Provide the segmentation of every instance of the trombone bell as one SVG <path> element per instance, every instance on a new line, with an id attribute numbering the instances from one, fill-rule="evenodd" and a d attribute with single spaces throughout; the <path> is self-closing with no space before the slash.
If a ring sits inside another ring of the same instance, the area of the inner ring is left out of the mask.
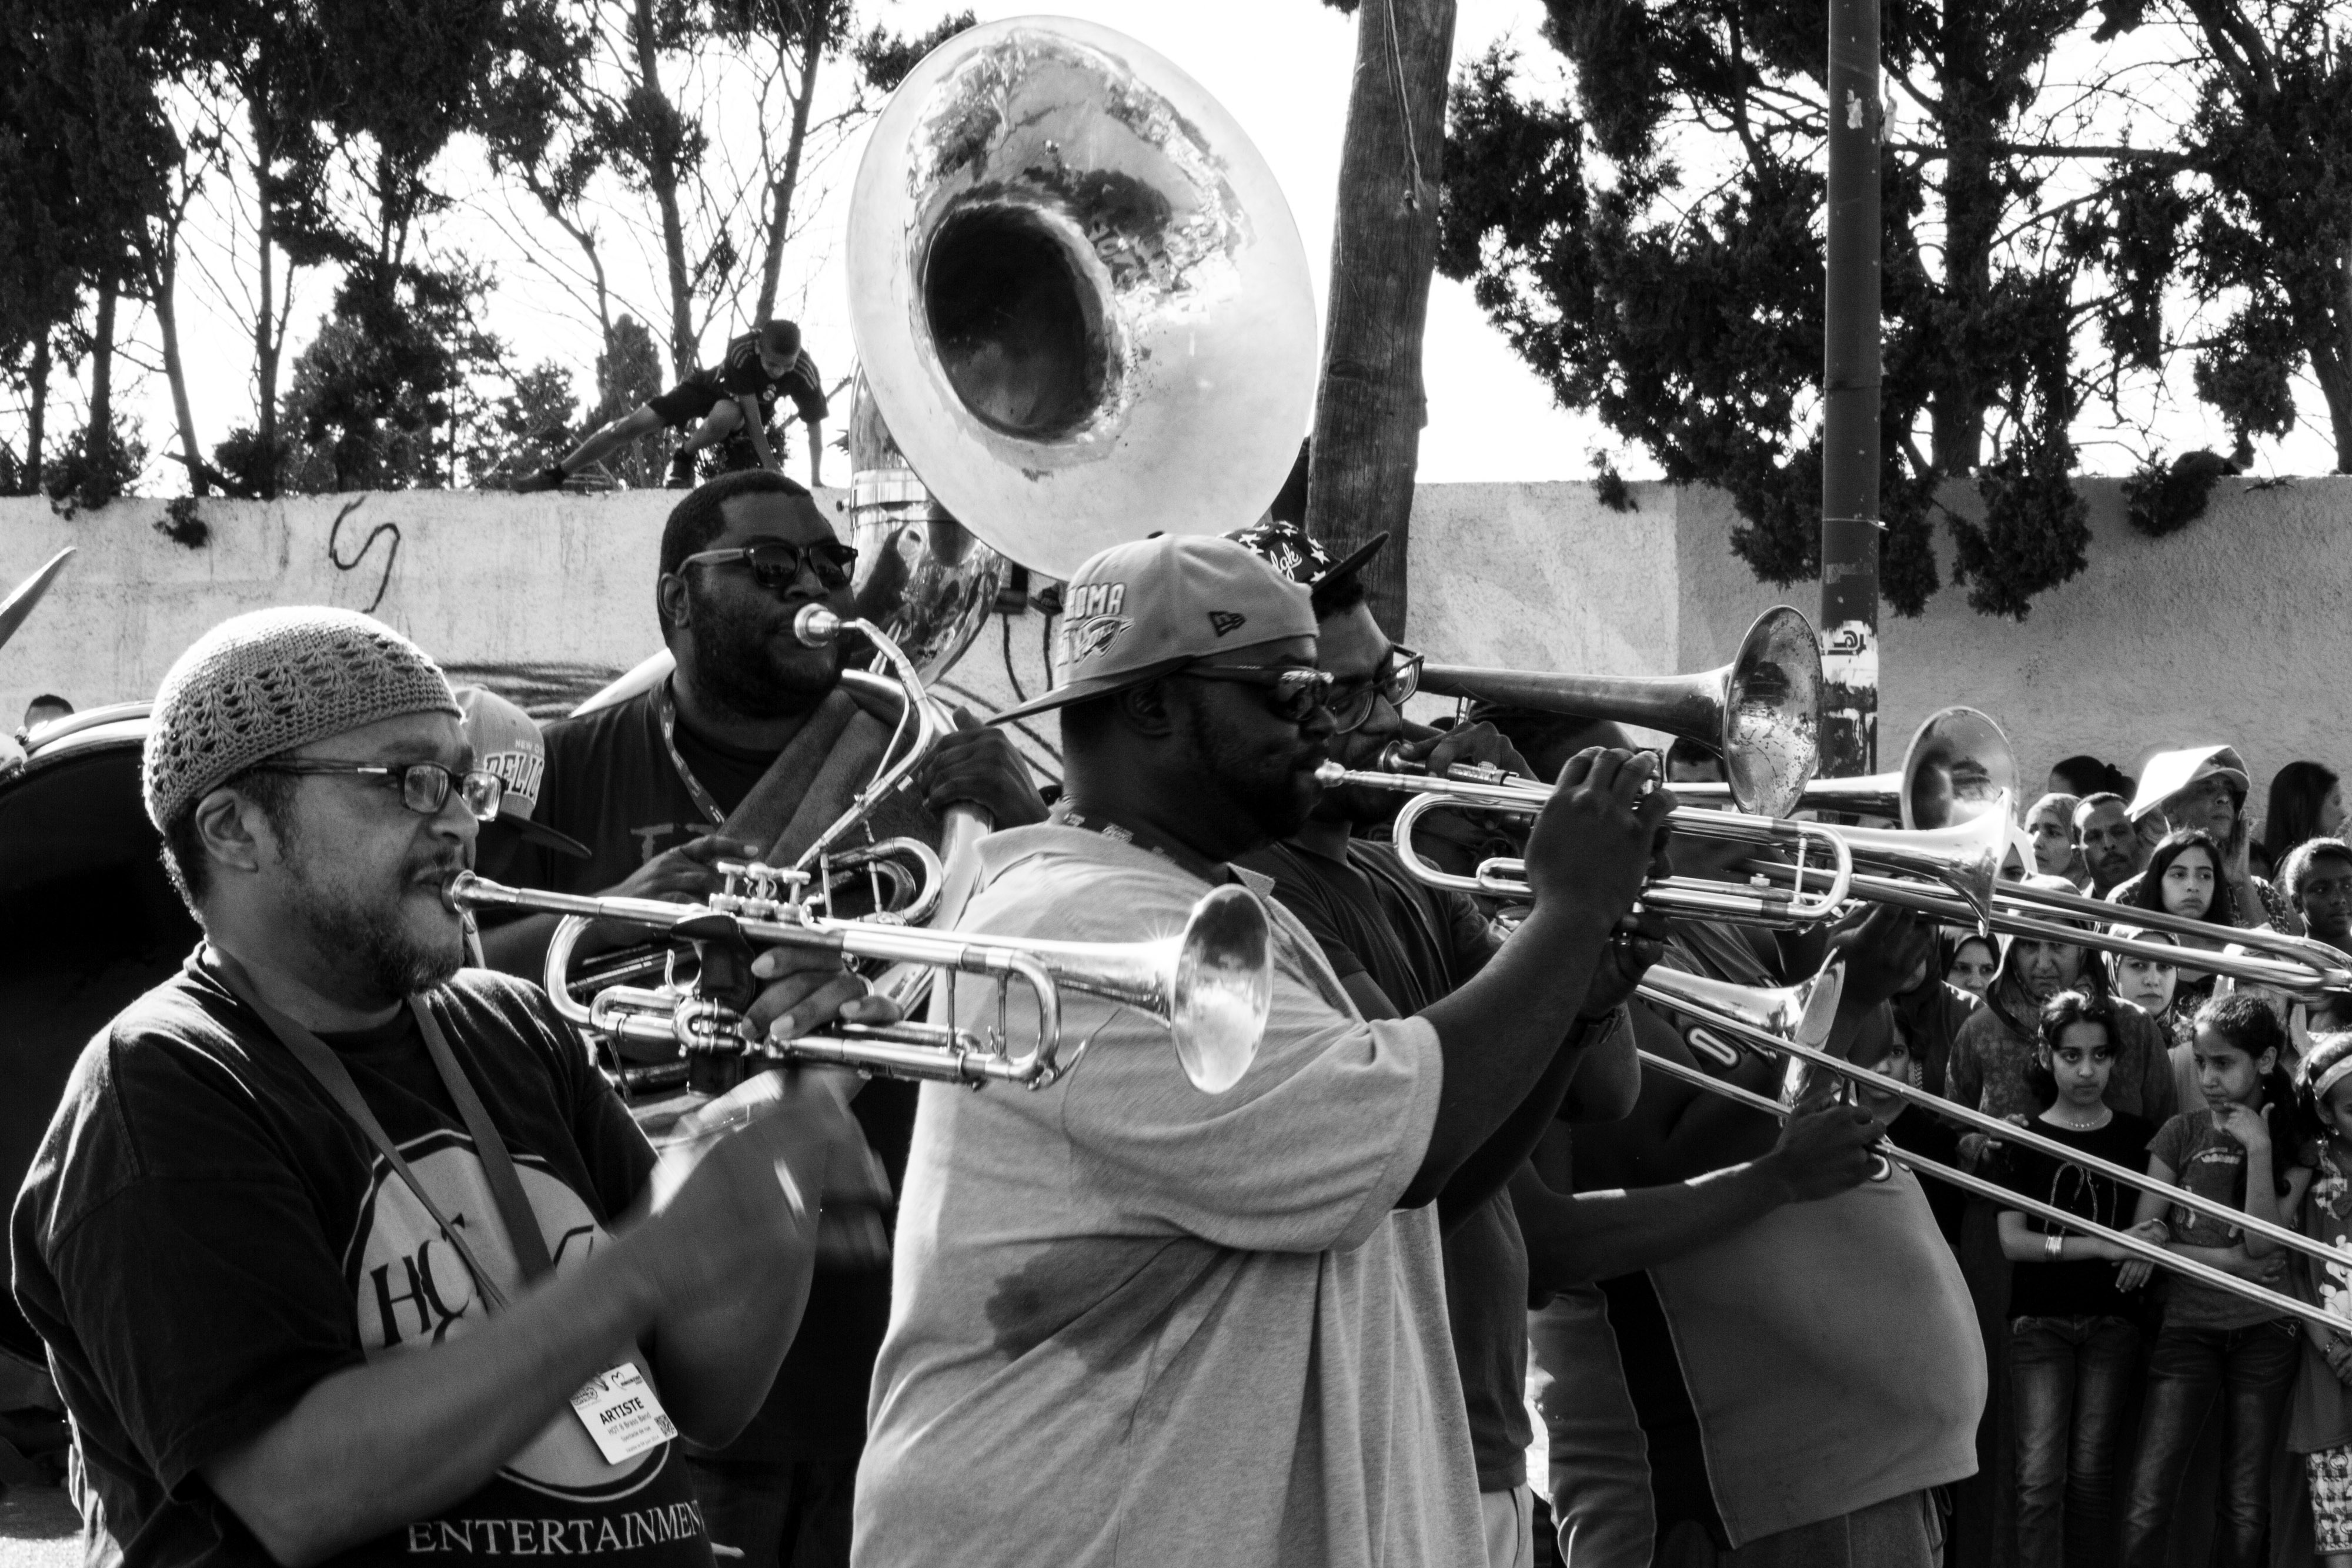
<path id="1" fill-rule="evenodd" d="M 1531 707 L 1542 711 L 1631 723 L 1686 737 L 1715 749 L 1723 758 L 1730 798 L 1746 812 L 1787 817 L 1816 767 L 1822 671 L 1818 637 L 1801 612 L 1784 605 L 1769 611 L 1749 627 L 1732 663 L 1703 674 L 1665 677 L 1584 676 L 1432 664 L 1423 665 L 1421 688 L 1436 695 Z"/>

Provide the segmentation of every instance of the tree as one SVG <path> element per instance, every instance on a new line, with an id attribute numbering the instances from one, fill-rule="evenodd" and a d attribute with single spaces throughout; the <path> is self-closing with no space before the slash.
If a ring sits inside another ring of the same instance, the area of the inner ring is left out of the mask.
<path id="1" fill-rule="evenodd" d="M 1742 514 L 1730 545 L 1766 580 L 1789 583 L 1819 572 L 1818 382 L 1822 350 L 1821 246 L 1823 33 L 1818 6 L 1720 0 L 1548 0 L 1545 36 L 1573 69 L 1575 101 L 1554 104 L 1521 83 L 1515 54 L 1498 47 L 1464 71 L 1452 99 L 1441 269 L 1471 281 L 1479 302 L 1564 406 L 1593 409 L 1612 430 L 1644 447 L 1670 480 L 1722 485 Z M 1926 120 L 1927 135 L 1887 147 L 1882 174 L 1885 350 L 1881 584 L 1898 614 L 1916 615 L 1938 584 L 1927 517 L 1939 480 L 1981 472 L 1982 520 L 1955 515 L 1956 572 L 1979 611 L 2023 616 L 2034 593 L 2079 571 L 2088 530 L 2068 479 L 2082 385 L 2072 361 L 2082 262 L 2043 188 L 2085 150 L 2063 140 L 2037 93 L 2047 57 L 2087 11 L 2086 0 L 1989 0 L 1966 5 L 1890 0 L 1884 19 L 1886 74 Z"/>
<path id="2" fill-rule="evenodd" d="M 1442 129 L 1454 23 L 1454 0 L 1392 0 L 1357 9 L 1357 55 L 1342 158 L 1324 353 L 1317 397 L 1306 527 L 1343 551 L 1387 531 L 1392 542 L 1366 573 L 1376 615 L 1394 636 L 1403 634 L 1407 612 L 1405 563 L 1420 430 L 1427 419 L 1420 357 L 1433 266 L 1439 245 L 1440 183 L 1447 153 Z"/>
<path id="3" fill-rule="evenodd" d="M 2298 418 L 2293 382 L 2303 371 L 2316 383 L 2328 417 L 2337 472 L 2352 472 L 2352 44 L 2341 5 L 2305 0 L 2248 7 L 2196 0 L 2116 5 L 2105 33 L 2162 29 L 2182 45 L 2174 67 L 2190 85 L 2191 109 L 2175 151 L 2114 162 L 2107 190 L 2070 236 L 2076 248 L 2105 269 L 2114 284 L 2099 312 L 2106 347 L 2121 361 L 2153 370 L 2184 349 L 2192 352 L 2195 392 L 2229 423 L 2242 465 L 2256 435 L 2284 435 Z M 2168 297 L 2184 289 L 2194 308 L 2186 321 L 2165 308 Z M 2215 313 L 2220 325 L 2200 334 L 2196 328 Z"/>
<path id="4" fill-rule="evenodd" d="M 438 487 L 455 483 L 457 455 L 479 444 L 460 404 L 471 382 L 503 370 L 502 347 L 480 327 L 485 285 L 480 274 L 461 266 L 441 270 L 404 265 L 388 278 L 372 262 L 355 267 L 310 346 L 296 360 L 282 419 L 293 442 L 289 487 L 305 492 Z"/>

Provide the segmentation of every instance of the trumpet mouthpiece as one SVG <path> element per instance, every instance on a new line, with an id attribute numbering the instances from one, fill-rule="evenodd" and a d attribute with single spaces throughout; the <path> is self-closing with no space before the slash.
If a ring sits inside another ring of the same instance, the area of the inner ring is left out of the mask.
<path id="1" fill-rule="evenodd" d="M 809 647 L 827 646 L 835 642 L 845 625 L 841 617 L 822 604 L 812 603 L 803 607 L 794 618 L 793 632 L 798 640 Z"/>
<path id="2" fill-rule="evenodd" d="M 1328 760 L 1317 767 L 1314 775 L 1317 781 L 1326 788 L 1335 788 L 1346 782 L 1349 771 L 1341 762 Z"/>

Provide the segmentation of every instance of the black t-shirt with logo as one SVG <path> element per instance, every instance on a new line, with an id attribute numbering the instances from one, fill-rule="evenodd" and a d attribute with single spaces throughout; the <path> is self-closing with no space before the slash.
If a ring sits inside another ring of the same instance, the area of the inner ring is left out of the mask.
<path id="1" fill-rule="evenodd" d="M 763 423 L 772 418 L 778 396 L 790 396 L 803 418 L 814 423 L 825 418 L 829 411 L 817 366 L 804 348 L 798 351 L 790 369 L 781 377 L 770 377 L 760 355 L 760 334 L 755 331 L 730 340 L 719 366 L 697 371 L 689 380 L 698 380 L 728 396 L 756 395 L 760 400 Z"/>
<path id="2" fill-rule="evenodd" d="M 2011 1189 L 2113 1229 L 2128 1229 L 2137 1204 L 2137 1191 L 2043 1152 L 2013 1144 L 2004 1145 L 1999 1178 Z M 2116 1288 L 2116 1263 L 2104 1259 L 2044 1262 L 2038 1260 L 2015 1264 L 2010 1310 L 2013 1316 L 2084 1317 L 2137 1315 L 2138 1299 Z M 2145 1169 L 2152 1125 L 2139 1117 L 2117 1111 L 2105 1125 L 2086 1133 L 2059 1126 L 2037 1117 L 2028 1124 L 2032 1132 L 2128 1169 Z M 2037 1234 L 2078 1234 L 2028 1213 L 2027 1228 Z"/>
<path id="3" fill-rule="evenodd" d="M 131 1567 L 268 1563 L 267 1552 L 202 1479 L 204 1467 L 277 1422 L 320 1379 L 367 1362 L 415 1354 L 479 1328 L 486 1313 L 473 1280 L 415 1195 L 262 1022 L 194 961 L 122 1012 L 82 1054 L 13 1213 L 12 1243 L 17 1299 L 48 1345 L 54 1375 L 73 1415 L 99 1523 Z M 486 971 L 466 970 L 426 1000 L 508 1145 L 559 1273 L 582 1266 L 645 1186 L 654 1155 L 572 1035 L 533 987 Z M 477 1561 L 564 1552 L 634 1568 L 712 1563 L 707 1534 L 674 1443 L 609 1466 L 568 1406 L 472 1496 L 331 1559 L 337 1564 Z M 504 1291 L 519 1291 L 522 1278 L 466 1128 L 405 1011 L 382 1030 L 327 1038 L 403 1156 Z"/>
<path id="4" fill-rule="evenodd" d="M 656 693 L 650 691 L 594 713 L 547 726 L 546 783 L 534 817 L 591 847 L 586 862 L 526 845 L 514 874 L 520 885 L 589 894 L 611 888 L 658 854 L 715 830 L 679 776 L 663 739 Z M 847 1459 L 862 1450 L 871 1372 L 889 1314 L 889 1273 L 886 1268 L 821 1272 L 814 1281 L 798 1333 L 763 1409 L 725 1456 L 731 1459 Z M 722 812 L 733 810 L 765 773 L 776 755 L 728 746 L 695 732 L 681 715 L 672 728 L 679 754 Z M 877 1078 L 851 1103 L 866 1138 L 896 1183 L 903 1178 L 918 1094 L 912 1083 Z"/>
<path id="5" fill-rule="evenodd" d="M 1406 876 L 1391 845 L 1350 841 L 1345 865 L 1286 842 L 1244 856 L 1238 863 L 1275 878 L 1276 895 L 1318 941 L 1339 978 L 1366 973 L 1404 1016 L 1415 1015 L 1477 974 L 1498 946 L 1484 915 L 1464 895 L 1427 888 Z M 1526 1407 L 1528 1260 L 1507 1187 L 1457 1219 L 1444 1237 L 1444 1260 L 1450 1326 L 1481 1490 L 1499 1490 L 1526 1483 L 1525 1451 L 1533 1436 Z"/>

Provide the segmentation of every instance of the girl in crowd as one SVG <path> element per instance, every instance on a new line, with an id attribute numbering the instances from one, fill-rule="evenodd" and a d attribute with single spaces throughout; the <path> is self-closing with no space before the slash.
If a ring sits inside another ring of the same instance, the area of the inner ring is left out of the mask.
<path id="1" fill-rule="evenodd" d="M 1958 1103 L 1999 1117 L 2036 1114 L 2041 1107 L 2026 1081 L 2040 1053 L 2039 1019 L 2042 1007 L 2060 992 L 2082 988 L 2105 992 L 2105 975 L 2078 945 L 2008 938 L 2001 967 L 1980 1008 L 1955 1036 L 1944 1093 Z M 2159 1125 L 2179 1108 L 2162 1036 L 2156 1023 L 2136 1009 L 2117 1009 L 2110 1027 L 2115 1056 L 2105 1103 Z M 2032 876 L 2025 884 L 2055 891 L 2073 891 L 2060 879 Z M 1985 1135 L 1973 1133 L 1962 1138 L 1962 1151 L 1974 1159 Z"/>
<path id="2" fill-rule="evenodd" d="M 2053 792 L 2039 799 L 2029 808 L 2024 820 L 2025 831 L 2032 846 L 2036 871 L 2039 874 L 2060 877 L 2079 887 L 2087 878 L 2074 840 L 2073 818 L 2080 798 L 2072 794 Z"/>
<path id="3" fill-rule="evenodd" d="M 2121 1538 L 2125 1568 L 2158 1568 L 2168 1560 L 2169 1514 L 2200 1430 L 2217 1404 L 2221 1406 L 2222 1451 L 2211 1562 L 2232 1568 L 2255 1568 L 2264 1561 L 2269 1521 L 2271 1455 L 2303 1337 L 2295 1319 L 2191 1280 L 2173 1276 L 2165 1281 L 2163 1320 L 2149 1357 L 2139 1442 L 2126 1497 Z M 2233 994 L 2208 1003 L 2197 1013 L 2194 1051 L 2201 1090 L 2210 1107 L 2171 1117 L 2150 1143 L 2147 1176 L 2275 1224 L 2293 1223 L 2312 1172 L 2296 1160 L 2291 1087 L 2280 1065 L 2287 1040 L 2277 1017 L 2257 998 Z M 2277 1290 L 2286 1276 L 2285 1257 L 2272 1241 L 2142 1192 L 2135 1221 L 2164 1220 L 2168 1249 Z"/>
<path id="4" fill-rule="evenodd" d="M 2307 1125 L 2315 1134 L 2301 1161 L 2315 1173 L 2302 1212 L 2302 1232 L 2346 1255 L 2342 1263 L 2302 1258 L 2309 1298 L 2346 1322 L 2339 1332 L 2305 1320 L 2305 1343 L 2290 1407 L 2287 1448 L 2305 1456 L 2317 1553 L 2325 1568 L 2352 1568 L 2352 1031 L 2322 1036 L 2311 1050 L 2301 1100 Z"/>
<path id="5" fill-rule="evenodd" d="M 1949 985 L 1980 999 L 1992 983 L 1999 970 L 2000 960 L 1992 938 L 1975 933 L 1968 933 L 1950 946 L 1950 960 L 1944 977 Z"/>
<path id="6" fill-rule="evenodd" d="M 2118 1431 L 2137 1373 L 2140 1338 L 2134 1293 L 2145 1283 L 2151 1267 L 2104 1237 L 2075 1234 L 2014 1208 L 1997 1216 L 2001 1253 L 2016 1265 L 2010 1301 L 2010 1360 L 2016 1454 L 2016 1518 L 2019 1568 L 2051 1568 L 2105 1561 L 2112 1536 L 2112 1505 Z M 2040 1051 L 2028 1081 L 2042 1108 L 2033 1119 L 2015 1118 L 2044 1136 L 2109 1162 L 2137 1167 L 2155 1129 L 2146 1120 L 2116 1110 L 2105 1101 L 2115 1063 L 2115 1004 L 2095 991 L 2066 990 L 2045 1002 L 2039 1018 Z M 2115 1230 L 2126 1227 L 2136 1196 L 2124 1186 L 2040 1151 L 2011 1145 L 2000 1177 L 2009 1187 Z M 2142 1239 L 2160 1241 L 2158 1221 L 2139 1229 Z"/>
<path id="7" fill-rule="evenodd" d="M 2338 775 L 2317 762 L 2298 759 L 2281 768 L 2272 780 L 2261 836 L 2250 855 L 2254 873 L 2275 880 L 2291 850 L 2310 839 L 2336 836 L 2347 815 Z"/>
<path id="8" fill-rule="evenodd" d="M 2184 946 L 2216 951 L 2229 944 L 2233 925 L 2224 888 L 2222 853 L 2211 835 L 2199 829 L 2168 833 L 2152 852 L 2148 866 L 2126 903 L 2132 907 L 2163 912 L 2205 923 L 2214 928 L 2210 937 L 2193 936 L 2181 939 Z M 2175 1003 L 2192 1011 L 2214 994 L 2214 977 L 2209 972 L 2189 971 L 2179 976 Z"/>

